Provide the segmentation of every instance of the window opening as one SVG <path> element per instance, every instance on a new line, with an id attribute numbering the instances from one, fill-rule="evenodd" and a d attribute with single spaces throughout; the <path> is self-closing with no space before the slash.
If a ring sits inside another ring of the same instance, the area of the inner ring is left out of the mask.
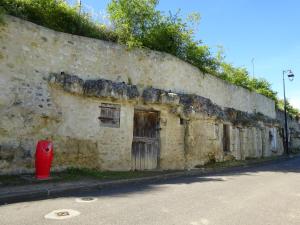
<path id="1" fill-rule="evenodd" d="M 119 128 L 120 126 L 120 105 L 114 104 L 112 104 L 102 103 L 100 107 L 99 105 L 100 111 L 100 115 L 98 118 L 100 122 L 100 126 L 106 127 L 110 127 Z"/>

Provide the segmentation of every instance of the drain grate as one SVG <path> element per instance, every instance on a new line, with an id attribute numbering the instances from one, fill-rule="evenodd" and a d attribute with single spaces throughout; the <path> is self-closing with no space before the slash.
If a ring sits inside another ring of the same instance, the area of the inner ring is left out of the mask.
<path id="1" fill-rule="evenodd" d="M 97 199 L 98 198 L 90 197 L 82 197 L 80 198 L 76 198 L 76 202 L 81 202 L 79 203 L 86 202 L 87 203 L 96 201 Z"/>
<path id="2" fill-rule="evenodd" d="M 77 210 L 67 209 L 57 209 L 59 210 L 55 210 L 51 212 L 44 216 L 47 219 L 55 219 L 59 220 L 63 219 L 67 219 L 80 215 L 80 212 L 76 211 Z"/>

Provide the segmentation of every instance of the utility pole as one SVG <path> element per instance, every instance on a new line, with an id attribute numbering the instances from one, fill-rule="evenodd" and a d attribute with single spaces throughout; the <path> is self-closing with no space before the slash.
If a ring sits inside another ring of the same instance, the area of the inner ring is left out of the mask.
<path id="1" fill-rule="evenodd" d="M 289 148 L 288 143 L 289 133 L 288 129 L 287 112 L 287 103 L 285 89 L 285 73 L 288 73 L 288 75 L 287 75 L 290 81 L 294 81 L 293 80 L 295 76 L 292 72 L 291 70 L 283 70 L 282 77 L 283 75 L 283 83 L 284 99 L 284 113 L 285 125 L 284 123 L 285 131 L 285 140 L 286 154 L 289 155 Z"/>
<path id="2" fill-rule="evenodd" d="M 78 13 L 81 14 L 81 10 L 82 4 L 81 0 L 77 0 Z"/>

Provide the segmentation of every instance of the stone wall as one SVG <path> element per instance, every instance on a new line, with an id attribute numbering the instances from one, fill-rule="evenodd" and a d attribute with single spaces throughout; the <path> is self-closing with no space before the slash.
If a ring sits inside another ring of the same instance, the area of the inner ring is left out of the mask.
<path id="1" fill-rule="evenodd" d="M 291 118 L 293 117 L 289 116 L 287 118 L 288 123 L 289 135 L 289 147 L 296 150 L 300 150 L 300 123 L 299 119 Z M 277 110 L 276 112 L 276 116 L 277 118 L 280 122 L 282 129 L 284 128 L 284 112 L 280 110 Z M 282 132 L 284 132 L 283 130 Z"/>
<path id="2" fill-rule="evenodd" d="M 282 137 L 280 134 L 278 125 L 274 125 L 270 126 L 265 124 L 261 124 L 258 126 L 237 126 L 227 122 L 224 123 L 230 127 L 230 133 L 229 138 L 230 144 L 230 148 L 228 152 L 223 152 L 223 125 L 220 121 L 212 120 L 209 118 L 198 120 L 193 120 L 189 122 L 186 134 L 186 165 L 188 168 L 192 168 L 214 162 L 218 162 L 235 159 L 238 160 L 267 157 L 278 155 L 282 155 L 284 151 L 282 141 Z M 270 137 L 270 132 L 272 132 L 273 137 Z M 273 140 L 276 144 L 272 145 Z"/>
<path id="3" fill-rule="evenodd" d="M 221 161 L 229 159 L 241 159 L 282 154 L 282 144 L 279 137 L 279 126 L 275 118 L 275 109 L 273 101 L 263 96 L 235 86 L 208 74 L 203 74 L 196 68 L 170 55 L 147 50 L 128 50 L 122 46 L 112 43 L 56 32 L 10 16 L 5 16 L 5 25 L 0 27 L 0 174 L 33 172 L 35 145 L 38 139 L 49 139 L 53 141 L 55 149 L 53 167 L 58 170 L 68 167 L 89 167 L 104 170 L 131 170 L 131 151 L 133 135 L 133 117 L 135 108 L 159 111 L 160 129 L 160 142 L 159 169 L 178 169 L 191 168 L 213 161 Z M 103 103 L 114 103 L 120 105 L 120 128 L 100 126 L 99 119 L 100 111 L 99 106 Z M 230 125 L 230 149 L 226 154 L 223 150 L 223 123 Z M 278 141 L 275 147 L 270 144 L 270 128 Z"/>
<path id="4" fill-rule="evenodd" d="M 32 74 L 32 76 L 42 76 L 54 72 L 60 73 L 62 71 L 71 74 L 78 74 L 83 80 L 100 78 L 115 81 L 130 83 L 137 85 L 142 88 L 151 86 L 163 90 L 170 90 L 174 92 L 181 93 L 194 94 L 208 98 L 214 103 L 222 107 L 234 108 L 246 112 L 260 112 L 270 117 L 275 118 L 275 110 L 273 101 L 263 96 L 234 85 L 210 75 L 201 73 L 198 69 L 168 54 L 146 50 L 136 50 L 128 51 L 125 47 L 112 43 L 53 31 L 13 17 L 6 17 L 6 26 L 1 28 L 1 50 L 2 66 L 7 67 L 6 70 L 21 74 Z"/>

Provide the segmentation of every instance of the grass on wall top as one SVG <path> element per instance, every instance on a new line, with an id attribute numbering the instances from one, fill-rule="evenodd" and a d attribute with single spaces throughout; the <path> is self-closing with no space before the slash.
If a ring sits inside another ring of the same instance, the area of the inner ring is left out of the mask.
<path id="1" fill-rule="evenodd" d="M 86 13 L 79 13 L 78 7 L 72 7 L 64 1 L 60 0 L 0 0 L 0 8 L 2 13 L 6 13 L 10 15 L 18 17 L 49 28 L 58 31 L 72 34 L 77 35 L 109 41 L 117 41 L 117 37 L 113 31 L 109 31 L 104 25 L 98 24 L 92 21 L 90 16 Z"/>

